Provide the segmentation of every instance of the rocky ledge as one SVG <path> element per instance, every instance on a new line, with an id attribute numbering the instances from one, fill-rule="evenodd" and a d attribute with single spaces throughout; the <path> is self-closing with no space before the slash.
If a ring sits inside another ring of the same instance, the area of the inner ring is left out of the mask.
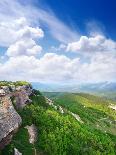
<path id="1" fill-rule="evenodd" d="M 12 97 L 15 102 L 16 109 L 17 108 L 22 108 L 27 104 L 31 102 L 31 99 L 30 101 L 29 97 L 32 93 L 32 87 L 29 85 L 17 86 L 14 85 L 10 86 L 0 86 L 0 149 L 4 148 L 5 145 L 9 144 L 11 140 L 13 135 L 18 129 L 22 122 L 22 120 L 20 116 L 15 109 L 12 102 Z"/>

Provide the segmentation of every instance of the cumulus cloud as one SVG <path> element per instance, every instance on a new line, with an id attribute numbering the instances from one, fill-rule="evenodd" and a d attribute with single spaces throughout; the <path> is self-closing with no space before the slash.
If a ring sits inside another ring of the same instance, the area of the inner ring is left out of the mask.
<path id="1" fill-rule="evenodd" d="M 0 66 L 0 74 L 4 76 L 5 80 L 8 77 L 8 78 L 13 79 L 25 79 L 32 81 L 50 80 L 61 80 L 65 79 L 67 75 L 68 75 L 70 71 L 66 70 L 68 63 L 70 64 L 70 59 L 62 55 L 57 55 L 53 53 L 46 53 L 42 58 L 38 59 L 33 56 L 28 56 L 10 57 L 9 59 L 6 63 Z M 7 76 L 9 75 L 9 77 Z"/>
<path id="2" fill-rule="evenodd" d="M 67 51 L 78 52 L 102 52 L 106 51 L 104 52 L 115 51 L 116 49 L 116 42 L 110 39 L 107 39 L 105 36 L 101 35 L 95 35 L 97 36 L 89 37 L 85 36 L 81 36 L 79 40 L 76 42 L 69 43 L 67 47 Z"/>
<path id="3" fill-rule="evenodd" d="M 9 48 L 8 49 L 6 53 L 7 56 L 11 56 L 28 55 L 36 55 L 42 51 L 42 47 L 37 44 L 35 40 L 36 40 L 43 37 L 44 35 L 44 34 L 43 30 L 38 27 L 31 27 L 28 22 L 26 18 L 25 17 L 21 17 L 19 18 L 14 20 L 8 21 L 4 22 L 6 21 L 0 23 L 0 46 L 4 46 Z"/>
<path id="4" fill-rule="evenodd" d="M 57 82 L 61 82 L 65 81 L 66 82 L 70 81 L 81 82 L 94 82 L 109 81 L 114 80 L 115 82 L 116 72 L 115 68 L 116 66 L 116 55 L 111 55 L 110 53 L 105 55 L 101 53 L 96 53 L 90 60 L 90 62 L 86 62 L 82 63 L 79 58 L 76 58 L 72 59 L 67 57 L 63 55 L 58 55 L 54 53 L 46 53 L 42 58 L 38 59 L 36 57 L 32 56 L 28 56 L 10 57 L 8 61 L 4 64 L 0 64 L 0 77 L 1 79 L 14 80 L 24 80 L 44 82 L 51 82 L 55 81 Z"/>
<path id="5" fill-rule="evenodd" d="M 6 53 L 6 55 L 11 57 L 23 55 L 36 55 L 42 51 L 42 47 L 36 44 L 34 40 L 30 39 L 22 39 L 24 40 L 20 40 L 13 44 L 9 47 Z"/>
<path id="6" fill-rule="evenodd" d="M 6 47 L 12 44 L 21 39 L 26 38 L 33 38 L 31 39 L 40 38 L 44 36 L 43 30 L 38 27 L 35 28 L 30 26 L 29 25 L 25 17 L 20 17 L 20 18 L 13 20 L 8 21 L 4 21 L 0 23 L 0 46 L 6 46 Z"/>
<path id="7" fill-rule="evenodd" d="M 111 81 L 115 81 L 116 73 L 115 66 L 116 68 L 116 55 L 115 53 L 113 54 L 109 52 L 110 53 L 103 53 L 97 52 L 99 53 L 96 53 L 90 58 L 90 62 L 86 62 L 82 64 L 81 69 L 79 72 L 81 81 L 82 79 L 88 82 L 96 82 Z"/>
<path id="8" fill-rule="evenodd" d="M 0 38 L 0 46 L 4 46 L 8 48 L 6 52 L 7 58 L 0 62 L 0 80 L 25 80 L 43 82 L 65 82 L 73 81 L 78 82 L 92 82 L 111 81 L 115 81 L 116 73 L 116 56 L 115 52 L 111 52 L 116 50 L 116 45 L 115 41 L 106 38 L 105 36 L 96 34 L 95 36 L 89 37 L 85 36 L 81 36 L 77 42 L 74 41 L 78 39 L 79 35 L 73 31 L 56 17 L 53 12 L 44 10 L 42 9 L 20 4 L 17 0 L 11 0 L 13 1 L 6 0 L 2 0 L 0 3 Z M 80 51 L 89 52 L 94 52 L 94 55 L 90 55 L 85 62 L 82 55 L 81 57 L 71 58 L 64 55 L 60 55 L 53 53 L 48 53 L 44 54 L 41 58 L 35 56 L 42 51 L 42 47 L 38 45 L 38 39 L 44 36 L 44 33 L 41 28 L 35 26 L 34 21 L 38 21 L 38 20 L 48 28 L 50 33 L 58 40 L 63 43 L 57 48 L 52 49 L 56 51 L 62 50 L 66 50 L 66 44 L 68 44 L 67 51 L 71 51 L 76 52 Z"/>

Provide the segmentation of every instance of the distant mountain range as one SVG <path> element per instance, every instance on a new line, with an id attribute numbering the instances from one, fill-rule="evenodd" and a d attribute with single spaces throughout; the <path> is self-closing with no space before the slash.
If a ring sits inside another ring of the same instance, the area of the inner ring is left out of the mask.
<path id="1" fill-rule="evenodd" d="M 32 84 L 35 89 L 39 89 L 40 91 L 53 92 L 111 92 L 109 91 L 115 92 L 116 90 L 116 83 L 112 82 L 107 82 L 95 83 L 79 84 L 75 85 L 71 84 L 73 85 L 69 84 L 53 84 L 49 83 L 49 84 L 34 82 L 32 82 Z"/>

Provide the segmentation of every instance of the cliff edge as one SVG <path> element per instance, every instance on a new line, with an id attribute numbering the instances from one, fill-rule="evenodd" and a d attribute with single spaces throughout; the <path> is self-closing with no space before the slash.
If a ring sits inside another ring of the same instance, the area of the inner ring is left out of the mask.
<path id="1" fill-rule="evenodd" d="M 9 144 L 12 138 L 13 134 L 17 131 L 20 126 L 22 122 L 22 120 L 20 116 L 15 109 L 14 106 L 14 104 L 17 109 L 22 108 L 27 104 L 31 102 L 31 99 L 30 101 L 29 97 L 32 93 L 32 88 L 29 84 L 27 85 L 1 85 L 0 88 L 0 149 L 2 149 L 6 146 L 5 145 Z"/>

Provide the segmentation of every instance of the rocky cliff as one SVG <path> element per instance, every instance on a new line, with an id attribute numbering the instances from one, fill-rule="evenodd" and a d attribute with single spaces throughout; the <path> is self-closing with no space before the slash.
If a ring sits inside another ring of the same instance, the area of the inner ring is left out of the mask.
<path id="1" fill-rule="evenodd" d="M 27 104 L 31 102 L 31 99 L 30 101 L 29 97 L 32 93 L 33 90 L 32 89 L 30 85 L 26 85 L 20 86 L 10 85 L 12 86 L 0 86 L 0 149 L 4 148 L 5 145 L 9 144 L 9 143 L 11 140 L 13 135 L 18 129 L 22 122 L 22 120 L 18 113 L 17 112 L 14 107 L 14 103 L 17 110 L 18 108 L 22 108 Z"/>

